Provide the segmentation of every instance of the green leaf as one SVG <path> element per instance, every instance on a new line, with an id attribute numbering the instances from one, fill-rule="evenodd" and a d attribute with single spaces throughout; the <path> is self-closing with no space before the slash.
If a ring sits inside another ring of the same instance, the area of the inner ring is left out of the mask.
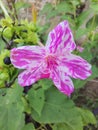
<path id="1" fill-rule="evenodd" d="M 41 88 L 39 88 L 35 90 L 36 89 L 31 88 L 28 93 L 28 98 L 30 105 L 38 114 L 40 116 L 42 109 L 43 109 L 45 97 L 44 96 L 44 90 Z"/>
<path id="2" fill-rule="evenodd" d="M 52 80 L 48 79 L 43 79 L 39 80 L 38 84 L 40 87 L 41 85 L 43 89 L 46 90 L 51 87 L 53 86 L 53 84 Z"/>
<path id="3" fill-rule="evenodd" d="M 30 7 L 30 4 L 25 2 L 16 2 L 15 5 L 17 11 L 18 11 L 22 8 L 26 8 Z"/>
<path id="4" fill-rule="evenodd" d="M 24 125 L 24 116 L 23 112 L 24 108 L 21 100 L 22 92 L 23 89 L 19 86 L 15 84 L 15 87 L 11 88 L 10 87 L 7 91 L 7 94 L 4 96 L 0 95 L 0 130 L 21 130 L 21 129 Z"/>
<path id="5" fill-rule="evenodd" d="M 38 122 L 43 123 L 62 123 L 62 122 L 66 124 L 70 127 L 73 129 L 71 130 L 82 130 L 82 121 L 80 116 L 75 106 L 74 107 L 74 103 L 63 94 L 59 92 L 56 88 L 52 87 L 46 91 L 45 95 L 46 99 L 45 97 L 45 103 L 40 116 L 37 114 L 35 110 L 32 110 L 31 114 L 32 118 Z"/>
<path id="6" fill-rule="evenodd" d="M 65 14 L 67 12 L 73 13 L 74 12 L 74 8 L 73 10 L 72 5 L 67 2 L 62 1 L 62 2 L 59 3 L 56 8 L 58 10 L 55 10 L 59 12 L 57 13 L 64 13 Z"/>
<path id="7" fill-rule="evenodd" d="M 83 121 L 84 126 L 88 125 L 90 122 L 90 124 L 94 124 L 95 126 L 96 122 L 96 119 L 91 111 L 87 110 L 88 109 L 77 108 L 80 113 L 81 116 Z"/>
<path id="8" fill-rule="evenodd" d="M 77 19 L 78 22 L 77 27 L 81 26 L 84 22 L 85 24 L 85 21 L 90 14 L 92 13 L 92 9 L 88 9 L 88 10 L 81 13 Z"/>
<path id="9" fill-rule="evenodd" d="M 43 9 L 40 13 L 40 14 L 44 14 L 48 12 L 48 11 L 52 11 L 53 9 L 52 5 L 49 3 L 45 5 Z"/>
<path id="10" fill-rule="evenodd" d="M 94 10 L 96 14 L 97 12 L 98 14 L 98 2 L 96 3 L 94 3 L 90 4 L 90 8 Z"/>
<path id="11" fill-rule="evenodd" d="M 76 34 L 75 39 L 79 39 L 81 36 L 86 35 L 87 35 L 88 31 L 88 29 L 87 28 L 83 29 L 82 28 L 78 28 L 76 32 Z"/>
<path id="12" fill-rule="evenodd" d="M 43 9 L 40 13 L 41 16 L 42 14 L 47 16 L 45 17 L 48 18 L 48 19 L 53 17 L 56 16 L 57 16 L 58 12 L 59 11 L 55 9 L 52 5 L 48 3 L 48 4 L 45 5 Z M 48 11 L 51 11 L 53 13 L 48 13 Z"/>
<path id="13" fill-rule="evenodd" d="M 6 36 L 7 39 L 11 39 L 11 38 L 13 34 L 12 28 L 8 27 L 4 30 L 3 34 L 5 38 Z"/>
<path id="14" fill-rule="evenodd" d="M 2 49 L 3 50 L 5 46 L 5 44 L 1 38 L 0 39 L 0 54 Z M 1 34 L 0 33 L 0 35 L 1 35 Z"/>
<path id="15" fill-rule="evenodd" d="M 98 66 L 97 68 L 94 64 L 92 67 L 92 75 L 87 79 L 89 80 L 93 79 L 97 77 L 98 77 Z"/>
<path id="16" fill-rule="evenodd" d="M 82 53 L 80 51 L 79 56 L 80 56 L 89 62 L 91 62 L 92 56 L 92 55 L 91 51 L 89 47 L 85 47 Z M 90 46 L 90 43 L 86 43 L 86 46 Z"/>
<path id="17" fill-rule="evenodd" d="M 27 112 L 25 113 L 30 114 L 31 112 L 31 108 L 28 102 L 27 103 L 27 99 L 24 97 L 22 97 L 22 101 L 24 106 L 24 112 Z"/>
<path id="18" fill-rule="evenodd" d="M 77 89 L 83 87 L 87 81 L 86 80 L 74 79 L 73 78 L 73 82 L 76 90 Z"/>
<path id="19" fill-rule="evenodd" d="M 28 123 L 30 124 L 25 125 L 22 130 L 35 130 L 34 125 L 32 123 Z"/>
<path id="20" fill-rule="evenodd" d="M 74 123 L 74 128 L 73 125 L 64 123 L 56 124 L 51 128 L 54 130 L 83 130 L 83 128 L 77 125 L 77 120 L 75 120 L 71 123 Z M 77 128 L 77 126 L 78 126 L 78 127 Z"/>

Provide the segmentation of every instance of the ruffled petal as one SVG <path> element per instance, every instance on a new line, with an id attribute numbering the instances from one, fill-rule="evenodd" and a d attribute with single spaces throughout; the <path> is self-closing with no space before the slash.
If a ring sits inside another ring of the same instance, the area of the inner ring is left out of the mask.
<path id="1" fill-rule="evenodd" d="M 64 21 L 62 22 L 55 27 L 49 34 L 46 44 L 46 48 L 48 49 L 50 53 L 55 53 L 57 51 L 62 52 L 62 50 L 64 50 L 73 51 L 76 47 L 76 45 L 73 39 L 73 36 L 71 30 L 67 21 Z"/>
<path id="2" fill-rule="evenodd" d="M 66 55 L 66 57 L 62 57 L 61 60 L 59 67 L 60 70 L 66 72 L 64 73 L 68 73 L 66 74 L 72 77 L 77 79 L 78 78 L 83 80 L 90 76 L 91 74 L 91 65 L 85 60 L 79 56 L 74 55 L 72 54 L 68 54 L 70 55 Z"/>
<path id="3" fill-rule="evenodd" d="M 37 46 L 21 46 L 23 47 L 13 48 L 11 51 L 11 61 L 12 63 L 16 68 L 25 69 L 31 66 L 33 67 L 34 65 L 34 67 L 38 65 L 36 64 L 38 64 L 42 61 L 43 57 L 45 54 L 45 49 L 41 47 Z"/>
<path id="4" fill-rule="evenodd" d="M 42 70 L 42 68 L 38 67 L 36 67 L 30 70 L 27 70 L 23 71 L 20 75 L 19 73 L 18 79 L 18 83 L 22 86 L 27 86 L 31 85 L 37 81 L 37 80 L 45 78 L 49 78 L 50 75 L 48 71 Z"/>
<path id="5" fill-rule="evenodd" d="M 74 91 L 74 87 L 73 83 L 70 78 L 66 75 L 67 74 L 63 72 L 59 72 L 59 71 L 55 69 L 51 74 L 50 76 L 53 81 L 55 85 L 58 89 L 59 91 L 70 97 L 71 93 Z"/>

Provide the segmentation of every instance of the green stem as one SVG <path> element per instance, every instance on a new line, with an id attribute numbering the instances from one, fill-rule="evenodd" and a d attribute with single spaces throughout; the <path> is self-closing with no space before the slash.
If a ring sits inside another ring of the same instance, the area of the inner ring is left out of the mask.
<path id="1" fill-rule="evenodd" d="M 15 1 L 12 1 L 12 6 L 14 15 L 13 18 L 14 16 L 14 21 L 17 20 L 18 20 L 17 10 L 16 9 L 15 5 Z"/>
<path id="2" fill-rule="evenodd" d="M 91 25 L 92 30 L 93 29 L 96 17 L 96 13 L 93 17 L 93 18 Z"/>
<path id="3" fill-rule="evenodd" d="M 95 14 L 92 21 L 91 28 L 93 30 L 96 17 L 96 14 Z M 92 34 L 91 41 L 94 41 L 95 35 L 95 33 L 93 31 Z"/>
<path id="4" fill-rule="evenodd" d="M 10 17 L 2 1 L 0 0 L 0 5 L 2 10 L 3 10 L 5 17 Z"/>

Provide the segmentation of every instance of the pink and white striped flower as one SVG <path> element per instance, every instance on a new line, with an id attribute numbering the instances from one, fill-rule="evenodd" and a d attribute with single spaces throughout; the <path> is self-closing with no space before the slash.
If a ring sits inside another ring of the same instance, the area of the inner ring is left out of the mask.
<path id="1" fill-rule="evenodd" d="M 70 53 L 76 48 L 76 45 L 73 39 L 73 36 L 68 23 L 67 21 L 63 21 L 54 28 L 49 34 L 48 39 L 46 43 L 46 46 L 40 47 L 42 46 L 24 46 L 16 48 L 13 48 L 11 51 L 11 61 L 13 65 L 17 68 L 21 69 L 25 69 L 24 70 L 18 77 L 18 81 L 21 86 L 28 86 L 34 83 L 38 80 L 44 78 L 49 78 L 53 80 L 53 82 L 55 85 L 60 91 L 68 96 L 74 91 L 74 87 L 73 83 L 70 78 L 71 77 L 76 79 L 78 78 L 83 80 L 87 78 L 87 77 L 91 75 L 91 66 L 87 61 L 78 56 Z"/>

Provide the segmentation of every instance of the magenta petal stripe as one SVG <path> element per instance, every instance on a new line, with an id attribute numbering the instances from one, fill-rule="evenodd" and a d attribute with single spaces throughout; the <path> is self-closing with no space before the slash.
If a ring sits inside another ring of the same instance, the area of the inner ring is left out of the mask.
<path id="1" fill-rule="evenodd" d="M 68 55 L 64 58 L 61 59 L 62 62 L 61 63 L 59 66 L 59 69 L 65 72 L 70 76 L 77 79 L 78 78 L 83 80 L 90 76 L 91 74 L 91 65 L 85 60 L 79 56 L 73 55 L 74 54 L 70 54 Z"/>
<path id="2" fill-rule="evenodd" d="M 67 21 L 64 21 L 59 24 L 49 33 L 47 43 L 46 41 L 46 46 L 48 50 L 49 48 L 50 53 L 55 53 L 57 51 L 61 51 L 65 49 L 66 50 L 73 51 L 76 47 L 75 43 L 73 39 L 73 36 L 71 30 Z"/>
<path id="3" fill-rule="evenodd" d="M 49 78 L 50 74 L 47 72 L 48 73 L 43 73 L 43 72 L 39 66 L 34 68 L 30 69 L 32 70 L 27 70 L 23 71 L 20 75 L 19 73 L 18 80 L 19 84 L 22 86 L 27 86 L 31 85 L 37 81 L 38 80 L 44 78 Z"/>
<path id="4" fill-rule="evenodd" d="M 57 68 L 57 70 L 55 69 L 51 74 L 50 76 L 53 81 L 53 82 L 60 92 L 61 92 L 67 95 L 68 96 L 72 95 L 71 94 L 74 90 L 74 86 L 71 80 L 66 74 L 67 73 L 62 72 L 59 72 Z"/>
<path id="5" fill-rule="evenodd" d="M 12 49 L 11 52 L 11 61 L 13 65 L 17 68 L 24 69 L 28 68 L 29 66 L 36 67 L 34 66 L 38 64 L 42 61 L 44 54 L 45 56 L 45 49 L 38 46 L 23 46 L 21 47 Z"/>

